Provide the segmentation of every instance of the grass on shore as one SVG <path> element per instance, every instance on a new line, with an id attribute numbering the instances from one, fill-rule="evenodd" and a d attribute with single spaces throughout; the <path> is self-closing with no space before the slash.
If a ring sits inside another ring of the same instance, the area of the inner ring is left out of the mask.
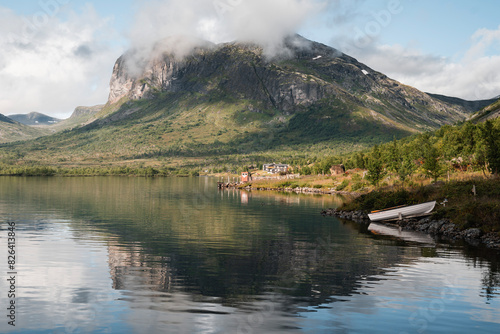
<path id="1" fill-rule="evenodd" d="M 285 175 L 282 179 L 277 179 L 272 177 L 264 179 L 254 180 L 245 185 L 257 189 L 257 188 L 261 189 L 306 188 L 313 188 L 325 190 L 348 191 L 352 192 L 359 191 L 366 191 L 370 187 L 367 181 L 362 179 L 362 171 L 348 174 L 336 176 L 322 175 L 310 175 L 300 176 L 300 178 L 293 178 L 287 179 Z"/>
<path id="2" fill-rule="evenodd" d="M 150 166 L 136 167 L 123 166 L 101 167 L 90 166 L 84 167 L 75 167 L 71 168 L 44 166 L 20 166 L 16 167 L 10 166 L 0 166 L 0 176 L 61 176 L 65 177 L 78 176 L 128 176 L 151 177 L 184 176 L 196 176 L 200 175 L 197 171 L 181 169 L 175 169 L 167 167 L 154 167 Z"/>
<path id="3" fill-rule="evenodd" d="M 355 170 L 339 176 L 303 176 L 299 179 L 285 179 L 281 180 L 273 179 L 252 181 L 248 184 L 255 189 L 269 189 L 276 190 L 302 187 L 330 190 L 343 191 L 361 194 L 360 196 L 354 197 L 341 208 L 341 210 L 352 211 L 362 210 L 367 212 L 402 205 L 411 205 L 435 200 L 441 203 L 447 198 L 446 205 L 437 204 L 432 218 L 437 219 L 446 218 L 452 221 L 461 229 L 474 228 L 479 228 L 484 232 L 500 232 L 500 178 L 485 176 L 480 173 L 451 173 L 449 182 L 442 181 L 434 183 L 423 175 L 416 174 L 403 186 L 397 177 L 390 175 L 385 178 L 380 187 L 376 188 L 363 178 L 364 170 Z M 477 195 L 475 197 L 471 191 L 475 185 Z"/>
<path id="4" fill-rule="evenodd" d="M 460 229 L 478 228 L 485 232 L 500 232 L 500 178 L 490 178 L 478 177 L 466 180 L 453 180 L 449 182 L 440 182 L 410 189 L 402 188 L 395 189 L 387 188 L 375 190 L 360 196 L 340 208 L 344 210 L 351 211 L 357 210 L 370 211 L 407 204 L 411 205 L 435 200 L 439 201 L 431 218 L 436 219 L 447 218 L 457 225 Z M 476 197 L 472 191 L 474 185 L 476 190 Z M 445 198 L 447 201 L 445 206 L 441 204 Z"/>
<path id="5" fill-rule="evenodd" d="M 340 175 L 301 175 L 300 178 L 290 179 L 286 179 L 286 175 L 281 179 L 277 179 L 276 176 L 252 181 L 244 186 L 250 185 L 253 188 L 268 189 L 299 188 L 312 188 L 363 194 L 377 189 L 366 178 L 366 171 L 361 169 L 348 170 L 347 173 Z M 432 182 L 429 178 L 422 174 L 414 174 L 405 184 L 406 187 L 415 188 L 428 185 Z M 380 184 L 380 188 L 389 188 L 393 189 L 402 187 L 401 182 L 397 176 L 393 174 L 389 174 L 384 178 Z M 466 172 L 468 173 L 456 173 L 450 175 L 450 180 L 458 181 L 459 180 L 481 178 L 481 173 Z"/>

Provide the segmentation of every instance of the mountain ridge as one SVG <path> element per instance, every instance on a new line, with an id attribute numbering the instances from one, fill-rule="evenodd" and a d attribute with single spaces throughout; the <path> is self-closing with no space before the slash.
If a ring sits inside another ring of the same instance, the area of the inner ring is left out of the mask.
<path id="1" fill-rule="evenodd" d="M 31 112 L 27 114 L 19 114 L 9 115 L 8 117 L 22 124 L 27 125 L 33 126 L 44 125 L 50 125 L 58 123 L 62 120 L 57 118 L 56 118 L 37 112 Z"/>
<path id="2" fill-rule="evenodd" d="M 33 139 L 48 134 L 49 132 L 42 129 L 31 127 L 20 123 L 0 113 L 0 143 L 4 143 L 20 141 Z"/>
<path id="3" fill-rule="evenodd" d="M 478 100 L 472 101 L 459 98 L 453 97 L 437 94 L 429 93 L 425 93 L 432 97 L 447 103 L 450 103 L 463 106 L 465 108 L 471 113 L 474 113 L 490 105 L 498 100 L 500 98 L 495 98 L 483 100 Z"/>
<path id="4" fill-rule="evenodd" d="M 158 91 L 165 92 L 190 91 L 207 93 L 216 89 L 222 89 L 239 98 L 255 99 L 265 102 L 266 108 L 274 108 L 286 113 L 304 106 L 307 107 L 326 97 L 336 96 L 349 98 L 353 102 L 411 128 L 430 122 L 429 129 L 467 118 L 471 111 L 448 101 L 442 101 L 408 86 L 399 83 L 359 62 L 355 59 L 325 45 L 307 40 L 297 35 L 284 41 L 287 49 L 292 51 L 292 57 L 267 62 L 262 53 L 262 49 L 258 45 L 235 43 L 225 43 L 209 48 L 200 48 L 182 61 L 176 61 L 172 54 L 164 53 L 149 60 L 145 71 L 135 79 L 131 78 L 124 67 L 126 60 L 126 54 L 118 59 L 115 65 L 110 85 L 111 89 L 109 102 L 113 103 L 124 97 L 134 100 L 146 98 Z M 194 78 L 212 78 L 221 67 L 227 78 L 219 78 L 215 85 L 204 85 Z M 416 122 L 406 122 L 400 111 L 409 112 Z M 237 66 L 227 65 L 228 56 L 233 56 L 232 63 L 238 57 Z M 428 113 L 430 105 L 435 117 Z M 227 66 L 231 67 L 231 74 L 227 73 Z"/>
<path id="5" fill-rule="evenodd" d="M 483 122 L 488 120 L 492 120 L 500 117 L 500 98 L 496 99 L 498 100 L 493 100 L 493 102 L 489 105 L 483 108 L 471 116 L 470 120 L 477 123 L 478 122 Z"/>
<path id="6" fill-rule="evenodd" d="M 86 124 L 90 123 L 96 119 L 96 115 L 106 106 L 104 105 L 96 105 L 94 106 L 80 106 L 76 107 L 70 117 L 66 119 L 62 120 L 58 123 L 52 126 L 53 131 L 59 131 L 66 130 L 86 125 Z"/>
<path id="7" fill-rule="evenodd" d="M 267 152 L 282 154 L 322 154 L 341 153 L 366 148 L 372 145 L 462 121 L 471 115 L 470 109 L 451 101 L 443 101 L 389 78 L 352 58 L 330 47 L 296 35 L 284 40 L 285 50 L 279 57 L 268 58 L 257 44 L 235 42 L 194 47 L 189 54 L 179 57 L 170 49 L 158 49 L 151 57 L 142 59 L 138 71 L 129 67 L 133 51 L 127 52 L 116 61 L 110 83 L 109 102 L 89 118 L 81 126 L 38 140 L 36 145 L 25 144 L 22 149 L 28 149 L 26 159 L 52 161 L 56 159 L 75 162 L 129 161 L 139 159 L 167 159 L 213 157 L 235 154 L 261 154 Z"/>

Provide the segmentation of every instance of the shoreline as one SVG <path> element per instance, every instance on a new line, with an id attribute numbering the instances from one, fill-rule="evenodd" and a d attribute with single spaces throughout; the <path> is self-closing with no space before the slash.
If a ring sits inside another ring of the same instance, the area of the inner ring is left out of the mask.
<path id="1" fill-rule="evenodd" d="M 381 221 L 377 223 L 389 226 L 398 227 L 404 231 L 422 232 L 435 238 L 442 239 L 453 242 L 459 241 L 463 241 L 473 246 L 484 246 L 489 249 L 500 250 L 500 236 L 493 232 L 485 233 L 478 228 L 471 228 L 462 230 L 454 223 L 448 219 L 434 219 L 427 217 L 423 218 L 416 218 L 404 219 L 391 223 Z M 335 209 L 328 209 L 321 212 L 322 216 L 331 216 L 355 222 L 359 224 L 370 224 L 371 222 L 366 213 L 362 211 L 346 211 Z"/>
<path id="2" fill-rule="evenodd" d="M 398 227 L 404 231 L 420 232 L 435 238 L 453 242 L 462 241 L 474 246 L 483 246 L 495 250 L 500 250 L 500 236 L 494 232 L 485 233 L 478 228 L 472 228 L 461 230 L 457 225 L 447 218 L 439 219 L 433 219 L 428 216 L 423 218 L 416 218 L 404 219 L 393 223 L 383 222 L 376 222 L 387 226 Z M 362 193 L 328 190 L 304 187 L 305 188 L 268 188 L 260 187 L 254 188 L 250 186 L 245 187 L 241 187 L 237 185 L 228 185 L 228 188 L 233 188 L 250 191 L 267 191 L 290 192 L 309 194 L 348 196 L 354 198 L 361 196 Z M 322 216 L 333 216 L 342 219 L 352 221 L 359 224 L 365 224 L 369 225 L 371 222 L 366 213 L 360 210 L 356 211 L 346 211 L 335 209 L 328 209 L 321 212 Z"/>
<path id="3" fill-rule="evenodd" d="M 265 187 L 254 187 L 250 186 L 242 187 L 241 185 L 231 186 L 231 185 L 227 188 L 233 188 L 250 191 L 270 191 L 287 192 L 291 192 L 307 194 L 330 195 L 334 195 L 347 196 L 353 198 L 360 197 L 362 193 L 342 191 L 339 191 L 331 189 L 326 190 L 321 188 L 299 187 L 292 188 L 292 187 L 273 188 Z"/>

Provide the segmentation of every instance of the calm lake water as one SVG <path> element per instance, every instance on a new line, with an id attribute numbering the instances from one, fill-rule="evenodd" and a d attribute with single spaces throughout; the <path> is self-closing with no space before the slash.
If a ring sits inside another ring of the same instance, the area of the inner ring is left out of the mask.
<path id="1" fill-rule="evenodd" d="M 500 255 L 482 249 L 436 242 L 428 236 L 412 233 L 403 233 L 375 225 L 369 228 L 319 215 L 322 208 L 338 206 L 342 199 L 333 197 L 260 192 L 218 191 L 215 178 L 8 178 L 0 178 L 0 333 L 19 333 L 500 333 Z M 16 234 L 15 328 L 8 324 L 9 290 L 8 245 L 8 222 L 15 222 Z"/>

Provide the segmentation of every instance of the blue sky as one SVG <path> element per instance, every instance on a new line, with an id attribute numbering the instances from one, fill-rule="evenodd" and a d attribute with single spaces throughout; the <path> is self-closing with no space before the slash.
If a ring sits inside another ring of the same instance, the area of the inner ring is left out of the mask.
<path id="1" fill-rule="evenodd" d="M 24 113 L 38 111 L 61 117 L 68 117 L 76 106 L 106 103 L 109 80 L 114 62 L 129 47 L 151 43 L 156 39 L 183 32 L 219 42 L 242 38 L 265 38 L 270 44 L 269 35 L 276 39 L 281 34 L 297 31 L 308 38 L 333 46 L 397 80 L 422 90 L 474 100 L 493 97 L 500 94 L 500 22 L 500 2 L 495 0 L 466 1 L 462 0 L 287 0 L 107 0 L 34 0 L 12 1 L 0 0 L 0 114 Z"/>
<path id="2" fill-rule="evenodd" d="M 476 1 L 464 0 L 420 0 L 408 1 L 400 0 L 401 13 L 393 15 L 391 23 L 381 31 L 380 43 L 387 44 L 399 44 L 417 48 L 423 52 L 440 56 L 452 57 L 467 50 L 470 43 L 469 39 L 480 27 L 494 30 L 498 29 L 500 22 L 498 15 L 500 8 L 499 2 L 492 0 L 480 0 Z M 374 13 L 387 9 L 387 1 L 376 0 L 368 2 L 362 11 L 371 19 Z"/>

